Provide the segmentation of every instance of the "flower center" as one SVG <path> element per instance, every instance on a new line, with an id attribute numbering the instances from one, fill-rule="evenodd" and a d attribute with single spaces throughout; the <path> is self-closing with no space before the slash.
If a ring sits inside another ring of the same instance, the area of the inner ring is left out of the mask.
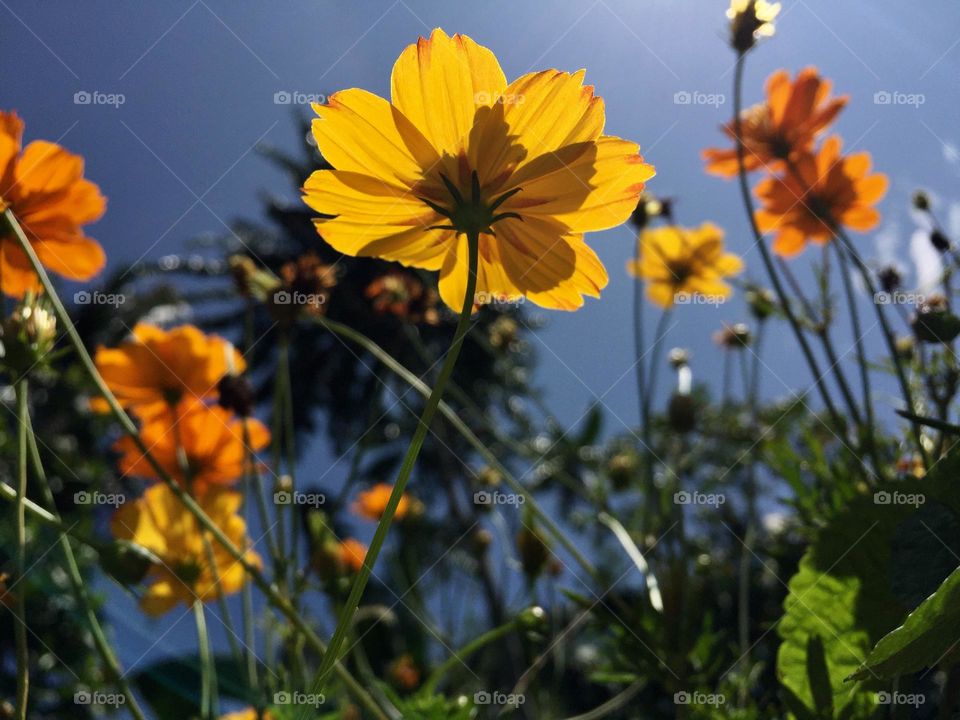
<path id="1" fill-rule="evenodd" d="M 465 198 L 455 184 L 444 173 L 440 176 L 450 195 L 450 207 L 445 207 L 426 198 L 419 198 L 439 214 L 451 220 L 449 225 L 434 226 L 432 229 L 454 230 L 458 234 L 462 233 L 479 235 L 481 233 L 494 235 L 492 227 L 497 221 L 510 217 L 522 220 L 521 216 L 514 212 L 496 213 L 497 209 L 508 199 L 522 189 L 518 187 L 504 193 L 489 203 L 483 198 L 478 173 L 474 170 L 471 175 L 471 189 L 469 198 Z"/>

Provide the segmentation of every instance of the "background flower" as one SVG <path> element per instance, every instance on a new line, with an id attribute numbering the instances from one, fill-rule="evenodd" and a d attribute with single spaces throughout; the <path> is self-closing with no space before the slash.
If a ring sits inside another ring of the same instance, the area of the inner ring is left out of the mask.
<path id="1" fill-rule="evenodd" d="M 647 281 L 646 295 L 650 301 L 662 307 L 671 307 L 680 293 L 722 299 L 729 297 L 732 291 L 724 279 L 742 272 L 743 262 L 737 255 L 723 252 L 723 230 L 709 221 L 696 228 L 669 226 L 645 229 L 639 236 L 641 259 L 629 261 L 627 266 L 629 274 Z"/>
<path id="2" fill-rule="evenodd" d="M 100 272 L 106 261 L 103 249 L 96 241 L 84 236 L 82 226 L 98 220 L 105 211 L 106 201 L 95 184 L 83 177 L 84 162 L 82 157 L 70 153 L 55 143 L 34 140 L 21 151 L 23 121 L 14 113 L 0 111 L 0 210 L 12 210 L 44 267 L 53 272 L 73 280 L 88 280 Z M 42 286 L 13 233 L 3 220 L 0 224 L 0 291 L 19 298 L 28 290 L 39 291 Z"/>

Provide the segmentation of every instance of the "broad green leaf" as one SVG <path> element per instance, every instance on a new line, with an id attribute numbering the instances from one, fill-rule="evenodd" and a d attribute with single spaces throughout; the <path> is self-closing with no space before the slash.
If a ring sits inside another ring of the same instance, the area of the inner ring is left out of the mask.
<path id="1" fill-rule="evenodd" d="M 903 624 L 881 639 L 874 649 L 870 652 L 865 662 L 850 678 L 856 680 L 873 675 L 886 678 L 914 672 L 937 664 L 954 651 L 960 637 L 960 567 L 952 572 L 939 588 L 908 616 Z"/>
<path id="2" fill-rule="evenodd" d="M 802 559 L 797 574 L 790 580 L 784 615 L 777 628 L 782 641 L 778 654 L 777 667 L 780 680 L 796 709 L 793 715 L 821 719 L 843 717 L 852 719 L 869 717 L 875 708 L 875 693 L 881 685 L 873 678 L 855 683 L 844 683 L 845 679 L 861 665 L 873 644 L 900 621 L 906 609 L 890 591 L 890 540 L 898 524 L 915 509 L 909 506 L 877 503 L 871 496 L 857 498 L 822 531 Z"/>

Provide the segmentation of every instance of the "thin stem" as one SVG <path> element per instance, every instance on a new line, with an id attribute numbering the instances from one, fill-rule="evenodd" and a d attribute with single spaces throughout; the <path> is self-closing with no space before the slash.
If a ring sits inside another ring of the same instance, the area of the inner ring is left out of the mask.
<path id="1" fill-rule="evenodd" d="M 87 620 L 95 646 L 107 669 L 107 673 L 126 699 L 125 705 L 135 720 L 145 720 L 145 716 L 126 678 L 122 668 L 103 630 L 86 590 L 83 577 L 70 541 L 68 535 L 61 531 L 59 535 L 59 542 L 63 553 L 68 574 L 75 597 Z M 49 485 L 30 418 L 28 413 L 28 440 L 31 463 L 46 504 L 52 514 L 59 519 L 56 507 L 54 495 Z"/>
<path id="2" fill-rule="evenodd" d="M 217 714 L 216 707 L 217 703 L 216 672 L 213 655 L 211 650 L 206 623 L 203 603 L 198 599 L 193 602 L 194 617 L 197 630 L 199 657 L 201 668 L 201 698 L 200 703 L 201 717 L 205 720 L 212 720 Z"/>
<path id="3" fill-rule="evenodd" d="M 853 330 L 855 337 L 856 349 L 860 373 L 864 407 L 866 416 L 866 433 L 865 440 L 878 476 L 883 477 L 884 469 L 880 462 L 876 445 L 875 428 L 875 417 L 873 405 L 868 363 L 864 345 L 860 319 L 848 263 L 844 251 L 839 245 L 834 245 L 839 260 L 840 272 L 842 277 Z"/>
<path id="4" fill-rule="evenodd" d="M 314 649 L 323 655 L 326 651 L 326 646 L 311 627 L 288 601 L 232 541 L 216 523 L 212 521 L 199 505 L 169 474 L 153 455 L 143 441 L 135 424 L 121 406 L 95 366 L 46 271 L 12 211 L 7 209 L 4 215 L 38 278 L 54 310 L 59 324 L 65 331 L 85 371 L 109 406 L 112 413 L 156 473 L 204 528 L 221 544 L 277 609 L 303 634 Z M 379 720 L 387 720 L 387 716 L 370 695 L 341 664 L 337 663 L 334 669 L 351 694 Z M 396 710 L 391 708 L 391 716 L 396 717 Z M 50 515 L 38 507 L 46 516 Z"/>
<path id="5" fill-rule="evenodd" d="M 585 713 L 570 717 L 565 720 L 599 720 L 619 710 L 626 705 L 643 689 L 646 684 L 646 679 L 638 679 L 632 683 L 619 693 L 601 705 Z"/>
<path id="6" fill-rule="evenodd" d="M 656 327 L 652 349 L 650 353 L 650 368 L 648 378 L 649 386 L 645 394 L 644 405 L 644 427 L 650 426 L 652 399 L 655 389 L 658 372 L 662 342 L 666 334 L 666 324 L 672 313 L 672 308 L 667 308 L 661 314 Z M 652 454 L 652 449 L 645 440 L 645 450 L 648 454 Z"/>
<path id="7" fill-rule="evenodd" d="M 741 124 L 743 72 L 745 64 L 745 55 L 741 53 L 737 59 L 734 84 L 734 130 L 737 151 L 739 183 L 743 202 L 747 213 L 750 226 L 760 251 L 765 268 L 770 278 L 779 301 L 813 375 L 815 384 L 836 428 L 841 431 L 845 426 L 823 382 L 819 366 L 795 315 L 773 263 L 769 250 L 756 222 L 753 202 L 750 192 L 745 164 L 745 149 L 742 138 Z"/>
<path id="8" fill-rule="evenodd" d="M 322 693 L 325 681 L 352 624 L 354 615 L 392 522 L 393 517 L 427 434 L 431 422 L 439 406 L 444 389 L 452 373 L 468 329 L 475 301 L 479 247 L 479 230 L 473 230 L 466 235 L 469 255 L 465 296 L 453 340 L 434 388 L 424 407 L 416 430 L 403 462 L 391 494 L 361 568 L 357 575 L 315 680 L 313 693 Z M 308 711 L 304 710 L 298 717 L 305 718 Z"/>
<path id="9" fill-rule="evenodd" d="M 598 571 L 560 527 L 552 520 L 533 495 L 510 471 L 495 453 L 487 447 L 448 404 L 441 400 L 438 410 L 451 425 L 481 457 L 485 463 L 498 472 L 515 493 L 524 497 L 524 507 L 529 509 L 551 534 L 589 575 L 598 579 Z M 325 317 L 318 317 L 314 320 L 334 333 L 364 348 L 404 381 L 424 397 L 429 398 L 435 392 L 418 377 L 368 337 L 348 326 Z M 504 437 L 496 428 L 490 427 L 497 441 L 514 446 L 511 439 Z"/>
<path id="10" fill-rule="evenodd" d="M 434 670 L 424 684 L 422 691 L 428 696 L 433 694 L 442 678 L 452 669 L 464 663 L 467 657 L 484 647 L 513 632 L 517 627 L 517 619 L 515 618 L 503 624 L 487 631 L 457 650 Z"/>
<path id="11" fill-rule="evenodd" d="M 16 555 L 17 581 L 23 583 L 21 590 L 15 594 L 15 636 L 17 667 L 16 698 L 17 716 L 19 720 L 26 720 L 29 689 L 29 653 L 26 620 L 26 596 L 27 588 L 24 580 L 26 569 L 26 524 L 25 501 L 27 489 L 27 466 L 28 390 L 27 379 L 19 378 L 15 384 L 17 412 L 18 462 L 18 475 L 16 517 L 17 550 Z"/>
<path id="12" fill-rule="evenodd" d="M 900 356 L 897 351 L 896 342 L 894 335 L 881 305 L 875 302 L 874 306 L 896 373 L 907 409 L 912 413 L 917 411 L 917 407 L 914 403 L 913 395 Z M 869 270 L 855 249 L 851 241 L 843 229 L 835 225 L 834 234 L 841 241 L 850 257 L 854 262 L 871 296 L 875 298 L 877 291 Z M 924 463 L 924 467 L 929 467 L 929 458 L 925 447 L 923 443 L 919 425 L 915 422 L 911 424 L 916 443 Z"/>

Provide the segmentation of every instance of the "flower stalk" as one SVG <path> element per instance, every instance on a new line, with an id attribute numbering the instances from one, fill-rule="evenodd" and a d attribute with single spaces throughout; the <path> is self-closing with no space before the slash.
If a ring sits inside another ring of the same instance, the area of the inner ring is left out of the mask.
<path id="1" fill-rule="evenodd" d="M 327 677 L 338 657 L 343 642 L 352 624 L 355 613 L 385 539 L 395 513 L 447 384 L 452 374 L 467 332 L 474 307 L 479 257 L 479 239 L 481 228 L 474 225 L 466 231 L 468 250 L 467 282 L 462 307 L 452 343 L 433 389 L 421 414 L 418 425 L 404 459 L 392 492 L 365 557 L 363 565 L 358 573 L 342 611 L 336 628 L 313 684 L 313 692 L 322 693 Z M 305 714 L 300 712 L 299 717 L 306 718 Z"/>

